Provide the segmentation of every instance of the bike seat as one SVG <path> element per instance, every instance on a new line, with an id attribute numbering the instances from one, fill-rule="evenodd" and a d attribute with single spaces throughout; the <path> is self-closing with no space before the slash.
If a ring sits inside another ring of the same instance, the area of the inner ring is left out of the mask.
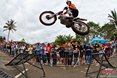
<path id="1" fill-rule="evenodd" d="M 87 19 L 80 18 L 78 17 L 79 18 L 74 18 L 74 20 L 76 20 L 87 21 Z"/>

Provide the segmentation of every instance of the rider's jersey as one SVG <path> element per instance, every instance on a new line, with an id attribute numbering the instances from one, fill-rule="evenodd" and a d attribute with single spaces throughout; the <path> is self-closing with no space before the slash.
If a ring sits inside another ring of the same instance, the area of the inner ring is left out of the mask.
<path id="1" fill-rule="evenodd" d="M 78 11 L 78 10 L 74 4 L 71 4 L 69 7 L 73 15 L 73 17 L 77 17 L 79 12 Z"/>
<path id="2" fill-rule="evenodd" d="M 76 6 L 73 4 L 72 3 L 69 7 L 72 9 L 76 9 Z"/>

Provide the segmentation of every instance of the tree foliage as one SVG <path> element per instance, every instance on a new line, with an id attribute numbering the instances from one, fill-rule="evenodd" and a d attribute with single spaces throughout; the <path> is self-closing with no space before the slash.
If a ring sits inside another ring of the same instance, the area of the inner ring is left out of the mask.
<path id="1" fill-rule="evenodd" d="M 55 44 L 60 45 L 64 44 L 65 43 L 70 42 L 74 40 L 73 36 L 69 35 L 68 36 L 66 35 L 61 35 L 57 36 L 57 37 L 55 41 Z"/>
<path id="2" fill-rule="evenodd" d="M 2 36 L 0 36 L 0 42 L 2 42 L 6 40 L 6 38 Z"/>
<path id="3" fill-rule="evenodd" d="M 99 31 L 103 36 L 104 34 L 104 38 L 111 39 L 112 39 L 112 35 L 113 36 L 115 31 L 117 31 L 114 24 L 111 24 L 107 23 L 103 25 L 99 30 Z"/>
<path id="4" fill-rule="evenodd" d="M 100 27 L 99 24 L 97 24 L 91 21 L 91 22 L 86 23 L 90 26 L 90 32 L 88 36 L 93 36 L 94 37 L 100 34 L 99 31 Z"/>

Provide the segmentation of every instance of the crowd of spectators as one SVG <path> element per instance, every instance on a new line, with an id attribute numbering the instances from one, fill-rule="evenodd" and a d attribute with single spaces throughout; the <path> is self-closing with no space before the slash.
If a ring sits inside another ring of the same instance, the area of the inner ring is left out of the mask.
<path id="1" fill-rule="evenodd" d="M 41 61 L 39 61 L 39 59 L 37 57 L 33 58 L 32 62 L 35 63 L 41 62 L 44 65 L 52 65 L 50 66 L 57 65 L 73 65 L 73 66 L 85 64 L 90 64 L 92 61 L 92 53 L 109 53 L 108 58 L 112 56 L 114 56 L 114 55 L 116 51 L 117 46 L 116 42 L 107 43 L 103 44 L 99 43 L 101 44 L 97 43 L 93 44 L 89 43 L 85 44 L 83 42 L 79 43 L 75 42 L 70 42 L 60 45 L 56 45 L 53 43 L 42 43 L 32 44 L 34 45 L 30 44 L 20 44 L 16 42 L 3 42 L 1 43 L 0 44 L 0 50 L 5 53 L 11 56 L 12 57 L 14 57 L 21 53 L 25 53 L 23 52 L 30 54 L 34 54 L 40 57 L 41 59 Z"/>

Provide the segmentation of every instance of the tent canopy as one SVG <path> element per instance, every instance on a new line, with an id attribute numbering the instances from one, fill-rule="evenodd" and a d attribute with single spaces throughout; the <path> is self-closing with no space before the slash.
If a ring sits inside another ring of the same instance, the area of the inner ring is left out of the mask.
<path id="1" fill-rule="evenodd" d="M 96 37 L 94 38 L 90 41 L 91 44 L 98 43 L 104 43 L 109 41 L 102 38 Z"/>

